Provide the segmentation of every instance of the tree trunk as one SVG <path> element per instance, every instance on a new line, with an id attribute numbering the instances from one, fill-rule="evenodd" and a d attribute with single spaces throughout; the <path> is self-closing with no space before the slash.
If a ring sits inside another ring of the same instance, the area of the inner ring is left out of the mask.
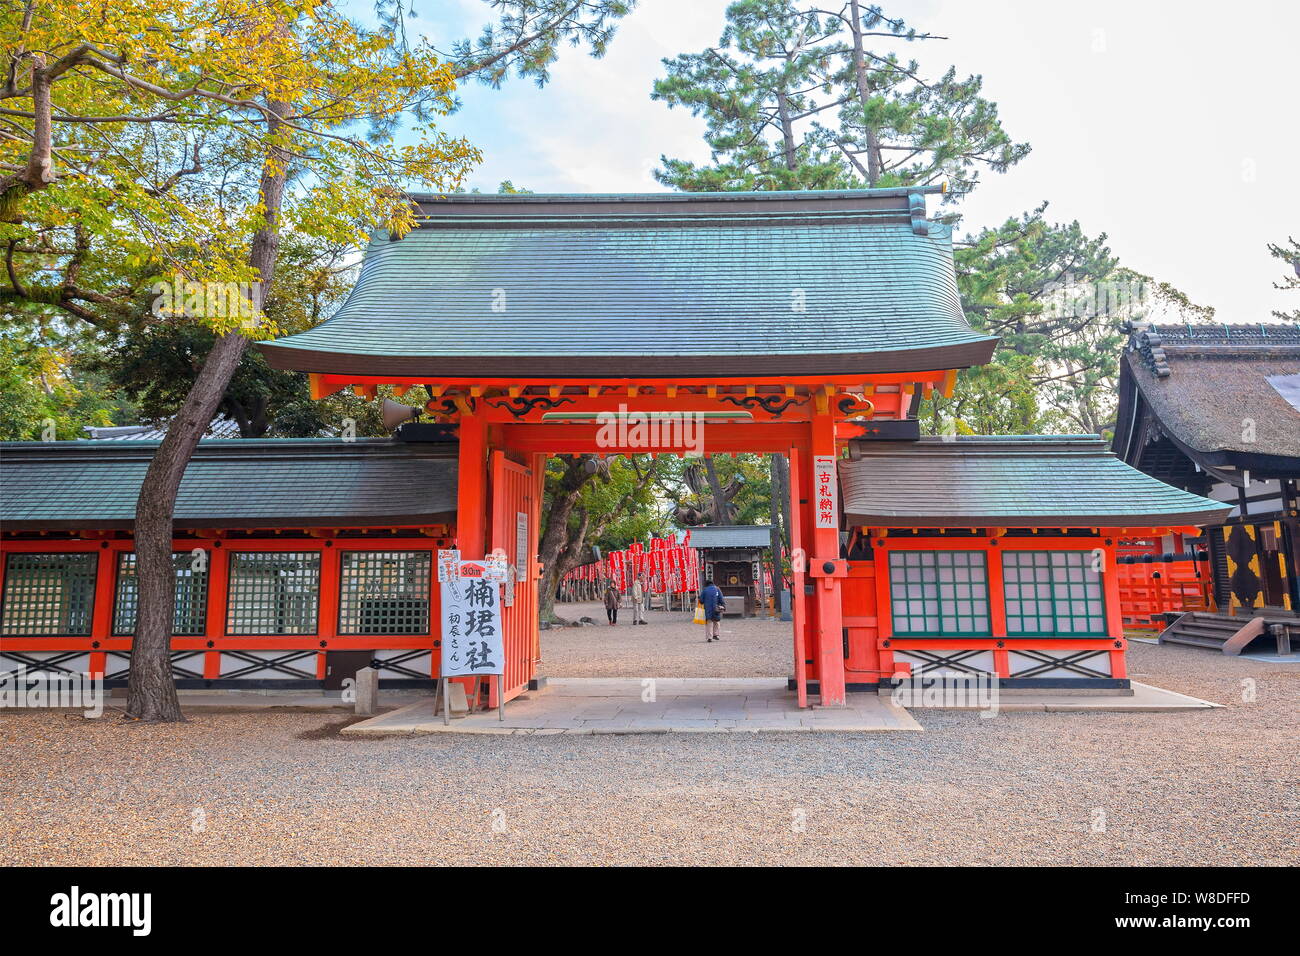
<path id="1" fill-rule="evenodd" d="M 34 116 L 30 151 L 24 167 L 0 178 L 0 220 L 8 222 L 21 222 L 19 210 L 22 199 L 31 193 L 47 188 L 55 179 L 53 160 L 52 131 L 52 89 L 53 79 L 47 71 L 45 55 L 41 53 L 32 53 L 31 96 Z M 29 22 L 33 7 L 29 7 L 24 23 Z"/>
<path id="2" fill-rule="evenodd" d="M 214 345 L 147 470 L 137 503 L 135 528 L 138 598 L 137 621 L 129 669 L 127 717 L 148 721 L 183 721 L 170 661 L 175 595 L 175 570 L 172 557 L 173 517 L 177 494 L 187 466 L 237 368 L 250 340 L 238 330 L 222 335 Z M 287 177 L 287 154 L 280 145 L 270 145 L 260 181 L 264 220 L 252 239 L 249 260 L 261 283 L 260 302 L 266 302 L 278 254 L 280 215 Z M 267 137 L 275 137 L 281 125 L 279 118 L 267 121 Z M 269 108 L 280 118 L 288 114 L 288 104 L 275 102 Z"/>
<path id="3" fill-rule="evenodd" d="M 784 504 L 782 473 L 781 465 L 784 460 L 780 454 L 772 453 L 770 457 L 770 522 L 771 526 L 770 543 L 774 608 L 779 616 L 785 591 L 781 560 L 782 548 L 782 535 Z"/>
<path id="4" fill-rule="evenodd" d="M 714 464 L 712 455 L 706 455 L 704 462 L 706 475 L 713 501 L 713 510 L 718 525 L 728 525 L 732 523 L 730 517 L 730 507 L 721 487 Z"/>
<path id="5" fill-rule="evenodd" d="M 795 171 L 797 167 L 794 133 L 789 115 L 787 95 L 783 90 L 777 90 L 776 95 L 783 142 L 783 151 L 786 168 L 790 171 Z"/>
<path id="6" fill-rule="evenodd" d="M 548 520 L 548 533 L 552 526 L 549 522 L 556 522 L 562 540 L 552 560 L 545 563 L 542 581 L 542 591 L 539 612 L 541 620 L 552 621 L 556 619 L 554 608 L 555 594 L 563 577 L 580 564 L 587 533 L 588 519 L 584 514 L 576 533 L 570 533 L 568 526 L 568 515 L 572 513 L 573 503 L 564 511 L 563 521 L 557 521 L 557 512 L 553 510 Z M 574 501 L 578 498 L 575 492 Z"/>
<path id="7" fill-rule="evenodd" d="M 882 163 L 880 144 L 875 130 L 870 126 L 866 112 L 871 93 L 867 77 L 863 36 L 863 26 L 859 0 L 850 0 L 851 28 L 853 39 L 853 65 L 857 92 L 861 109 L 867 148 L 868 187 L 874 187 L 880 179 Z"/>
<path id="8" fill-rule="evenodd" d="M 148 468 L 136 506 L 135 547 L 137 558 L 138 612 L 130 662 L 127 716 L 146 721 L 183 721 L 171 668 L 170 653 L 176 585 L 172 554 L 173 514 L 178 490 L 190 457 L 206 429 L 247 346 L 248 338 L 236 331 L 219 337 Z"/>
<path id="9" fill-rule="evenodd" d="M 543 565 L 543 575 L 540 583 L 539 606 L 540 620 L 549 622 L 555 619 L 554 606 L 556 588 L 563 575 L 560 570 L 569 542 L 568 522 L 584 485 L 593 477 L 585 472 L 583 458 L 568 460 L 566 471 L 551 495 L 551 506 L 547 514 L 546 527 L 539 542 L 538 559 Z"/>
<path id="10" fill-rule="evenodd" d="M 557 489 L 552 492 L 552 506 L 548 514 L 546 528 L 539 545 L 539 558 L 544 567 L 539 600 L 540 620 L 551 621 L 555 620 L 554 605 L 556 590 L 564 575 L 580 565 L 587 550 L 588 537 L 598 540 L 613 521 L 617 519 L 657 474 L 657 463 L 653 458 L 646 471 L 642 473 L 631 491 L 624 495 L 617 505 L 593 524 L 585 509 L 579 509 L 580 520 L 576 528 L 569 529 L 569 520 L 578 504 L 582 489 L 595 476 L 585 471 L 585 461 L 588 456 L 570 461 Z"/>

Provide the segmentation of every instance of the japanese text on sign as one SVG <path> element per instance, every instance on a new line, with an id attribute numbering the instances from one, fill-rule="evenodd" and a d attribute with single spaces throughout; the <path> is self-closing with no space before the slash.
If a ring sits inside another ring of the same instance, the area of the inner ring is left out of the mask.
<path id="1" fill-rule="evenodd" d="M 815 528 L 838 528 L 838 497 L 836 461 L 834 456 L 813 456 L 814 497 L 815 507 Z"/>
<path id="2" fill-rule="evenodd" d="M 438 563 L 438 583 L 444 583 L 455 578 L 457 574 L 461 558 L 459 549 L 439 549 L 437 553 Z"/>
<path id="3" fill-rule="evenodd" d="M 441 634 L 441 677 L 504 673 L 504 654 L 498 584 L 487 579 L 483 562 L 463 561 L 459 563 L 457 576 L 441 584 L 442 623 Z"/>

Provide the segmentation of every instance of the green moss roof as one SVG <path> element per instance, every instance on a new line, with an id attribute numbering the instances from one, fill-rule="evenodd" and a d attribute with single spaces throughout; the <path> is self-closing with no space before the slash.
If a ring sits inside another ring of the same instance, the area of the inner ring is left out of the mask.
<path id="1" fill-rule="evenodd" d="M 614 376 L 844 374 L 965 367 L 989 360 L 995 340 L 973 331 L 964 318 L 955 281 L 950 230 L 918 217 L 916 199 L 903 189 L 841 192 L 673 194 L 617 196 L 461 196 L 421 200 L 421 226 L 398 241 L 383 233 L 372 237 L 355 290 L 336 314 L 315 329 L 262 345 L 273 366 L 314 372 L 429 376 Z"/>

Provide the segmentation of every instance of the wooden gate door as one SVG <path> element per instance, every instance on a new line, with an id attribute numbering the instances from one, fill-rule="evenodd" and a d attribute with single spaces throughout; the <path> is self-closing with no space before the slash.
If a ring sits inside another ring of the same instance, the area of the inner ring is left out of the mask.
<path id="1" fill-rule="evenodd" d="M 491 484 L 492 504 L 490 538 L 490 551 L 499 551 L 506 556 L 514 580 L 504 591 L 502 611 L 504 634 L 505 664 L 504 690 L 507 701 L 526 689 L 529 681 L 535 676 L 538 654 L 537 537 L 540 506 L 537 477 L 533 470 L 508 460 L 502 451 L 494 450 L 491 462 Z M 496 687 L 494 681 L 489 696 L 489 706 L 496 706 Z"/>
<path id="2" fill-rule="evenodd" d="M 1264 581 L 1263 556 L 1256 526 L 1249 524 L 1227 524 L 1224 528 L 1225 547 L 1229 577 L 1231 613 L 1238 607 L 1263 607 L 1266 603 Z"/>
<path id="3" fill-rule="evenodd" d="M 793 659 L 797 706 L 801 708 L 807 707 L 807 675 L 808 653 L 806 643 L 806 606 L 805 583 L 806 559 L 805 543 L 802 534 L 803 509 L 801 472 L 802 462 L 798 449 L 791 448 L 788 457 L 789 490 L 790 500 L 789 514 L 791 519 L 790 536 L 792 575 L 791 602 L 793 629 Z"/>

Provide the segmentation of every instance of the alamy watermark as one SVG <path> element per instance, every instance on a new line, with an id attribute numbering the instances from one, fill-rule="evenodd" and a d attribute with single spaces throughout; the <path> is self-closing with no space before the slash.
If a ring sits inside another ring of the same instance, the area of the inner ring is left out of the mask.
<path id="1" fill-rule="evenodd" d="M 81 710 L 87 718 L 97 718 L 103 715 L 104 693 L 102 676 L 87 674 L 34 671 L 21 667 L 16 670 L 0 672 L 0 708 L 35 709 L 60 709 Z"/>
<path id="2" fill-rule="evenodd" d="M 896 684 L 891 694 L 892 702 L 903 707 L 959 708 L 979 711 L 981 717 L 990 718 L 998 715 L 1000 695 L 998 677 L 984 673 L 962 673 L 946 671 L 935 671 L 912 674 L 900 672 L 894 676 Z"/>
<path id="3" fill-rule="evenodd" d="M 135 937 L 149 936 L 151 931 L 152 894 L 147 892 L 96 893 L 82 891 L 79 886 L 72 885 L 67 893 L 55 893 L 50 900 L 51 911 L 49 919 L 51 926 L 59 928 L 91 927 L 96 928 L 111 927 L 128 928 Z"/>
<path id="4" fill-rule="evenodd" d="M 176 277 L 169 281 L 158 281 L 150 288 L 154 295 L 151 310 L 155 318 L 182 317 L 209 319 L 233 319 L 246 328 L 253 328 L 261 322 L 263 315 L 263 286 L 261 282 L 208 282 L 186 281 Z"/>
<path id="5" fill-rule="evenodd" d="M 1150 303 L 1151 293 L 1147 281 L 1137 278 L 1126 281 L 1100 280 L 1088 280 L 1067 272 L 1060 278 L 1044 284 L 1041 299 L 1045 315 L 1051 318 L 1132 316 L 1144 312 Z"/>
<path id="6" fill-rule="evenodd" d="M 688 456 L 694 457 L 703 455 L 704 413 L 696 411 L 629 411 L 625 402 L 615 411 L 598 412 L 596 444 L 603 448 L 646 449 L 652 448 L 681 450 Z"/>

